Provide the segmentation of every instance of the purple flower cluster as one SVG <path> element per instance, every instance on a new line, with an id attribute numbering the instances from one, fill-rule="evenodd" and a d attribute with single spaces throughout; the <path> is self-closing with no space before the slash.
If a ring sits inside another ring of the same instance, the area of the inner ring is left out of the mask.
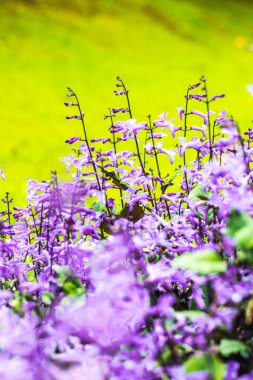
<path id="1" fill-rule="evenodd" d="M 0 378 L 16 380 L 62 380 L 66 379 L 113 380 L 209 380 L 230 379 L 248 380 L 253 378 L 253 206 L 252 187 L 253 135 L 251 128 L 242 135 L 234 120 L 223 110 L 219 115 L 209 109 L 210 102 L 224 95 L 209 97 L 205 78 L 188 87 L 184 106 L 177 108 L 180 117 L 167 121 L 167 111 L 152 123 L 150 114 L 147 121 L 138 122 L 133 118 L 128 91 L 123 81 L 117 76 L 117 95 L 123 95 L 126 100 L 126 107 L 111 110 L 104 118 L 110 120 L 109 137 L 89 140 L 77 94 L 70 89 L 68 95 L 74 98 L 74 103 L 64 103 L 68 107 L 76 107 L 78 115 L 67 118 L 80 120 L 84 137 L 72 137 L 65 142 L 74 145 L 73 153 L 62 159 L 72 174 L 71 182 L 60 183 L 56 172 L 51 172 L 51 180 L 41 182 L 28 180 L 27 208 L 22 209 L 13 207 L 8 192 L 3 200 L 5 209 L 1 216 L 0 231 L 1 256 L 0 261 L 1 282 L 0 297 Z M 120 112 L 128 116 L 126 120 L 116 121 L 115 116 Z M 132 150 L 124 149 L 125 140 L 131 140 Z M 201 111 L 194 108 L 195 100 L 200 101 Z"/>

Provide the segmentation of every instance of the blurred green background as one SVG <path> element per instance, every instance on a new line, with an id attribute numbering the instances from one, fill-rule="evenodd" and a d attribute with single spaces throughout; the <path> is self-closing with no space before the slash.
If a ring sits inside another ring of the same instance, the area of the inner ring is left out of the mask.
<path id="1" fill-rule="evenodd" d="M 225 93 L 227 97 L 215 103 L 215 110 L 229 109 L 243 130 L 250 127 L 253 116 L 253 97 L 245 90 L 246 85 L 253 82 L 253 2 L 244 0 L 239 1 L 223 0 L 219 2 L 199 0 L 20 0 L 0 0 L 0 75 L 1 79 L 0 134 L 1 141 L 0 164 L 4 169 L 7 181 L 1 181 L 0 198 L 8 191 L 12 193 L 16 205 L 23 205 L 25 201 L 27 177 L 40 180 L 50 178 L 50 170 L 58 170 L 61 179 L 64 179 L 64 166 L 58 159 L 71 152 L 71 147 L 64 142 L 67 138 L 82 134 L 80 123 L 76 120 L 66 121 L 65 116 L 72 113 L 72 109 L 63 107 L 66 96 L 66 85 L 78 93 L 83 108 L 90 137 L 106 136 L 109 122 L 102 120 L 109 107 L 124 105 L 123 100 L 113 94 L 115 87 L 115 77 L 120 74 L 130 91 L 134 116 L 139 120 L 145 120 L 146 114 L 152 114 L 154 120 L 161 112 L 168 111 L 171 118 L 176 116 L 176 106 L 184 106 L 184 95 L 188 85 L 197 82 L 202 73 L 207 77 L 210 94 Z"/>

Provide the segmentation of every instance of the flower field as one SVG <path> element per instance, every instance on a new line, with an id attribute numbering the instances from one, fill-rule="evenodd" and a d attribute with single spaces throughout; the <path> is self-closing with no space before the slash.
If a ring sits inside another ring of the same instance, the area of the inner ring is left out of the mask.
<path id="1" fill-rule="evenodd" d="M 105 117 L 110 133 L 109 137 L 91 138 L 77 93 L 69 87 L 65 104 L 69 123 L 80 123 L 80 135 L 67 139 L 71 153 L 62 158 L 70 179 L 62 184 L 56 171 L 51 171 L 51 181 L 28 180 L 27 208 L 16 208 L 10 194 L 6 193 L 0 227 L 1 243 L 0 336 L 0 379 L 7 380 L 130 380 L 253 380 L 253 199 L 252 154 L 253 128 L 242 133 L 230 112 L 223 110 L 217 113 L 212 110 L 214 102 L 222 105 L 224 94 L 209 94 L 207 79 L 202 76 L 198 82 L 189 86 L 184 97 L 184 105 L 177 108 L 177 114 L 170 118 L 167 111 L 155 118 L 151 115 L 141 122 L 134 118 L 128 87 L 120 77 L 116 78 L 115 95 L 120 98 L 121 108 L 109 108 Z"/>

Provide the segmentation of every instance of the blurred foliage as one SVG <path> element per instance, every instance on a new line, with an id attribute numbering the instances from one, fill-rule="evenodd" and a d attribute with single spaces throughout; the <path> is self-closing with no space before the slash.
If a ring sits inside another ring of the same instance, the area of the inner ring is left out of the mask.
<path id="1" fill-rule="evenodd" d="M 69 137 L 81 135 L 81 127 L 77 121 L 66 121 L 65 117 L 70 110 L 63 107 L 66 86 L 70 86 L 79 94 L 90 137 L 106 136 L 109 124 L 102 119 L 109 107 L 122 105 L 122 99 L 113 95 L 115 76 L 120 75 L 125 81 L 130 92 L 134 117 L 144 121 L 147 114 L 151 114 L 154 121 L 162 111 L 169 111 L 171 118 L 176 116 L 176 106 L 184 106 L 184 94 L 188 84 L 195 83 L 203 73 L 207 78 L 211 94 L 226 93 L 227 97 L 214 103 L 213 111 L 229 110 L 240 124 L 242 130 L 248 128 L 252 119 L 252 98 L 244 87 L 253 81 L 252 68 L 253 64 L 252 35 L 253 3 L 249 1 L 232 1 L 212 2 L 201 0 L 190 1 L 152 0 L 2 0 L 0 4 L 0 44 L 1 100 L 0 136 L 2 143 L 0 158 L 0 166 L 4 166 L 7 179 L 6 183 L 1 182 L 1 199 L 6 190 L 10 191 L 18 205 L 23 205 L 26 192 L 26 177 L 48 180 L 50 170 L 58 170 L 60 179 L 64 180 L 64 166 L 58 159 L 72 151 L 64 142 Z"/>

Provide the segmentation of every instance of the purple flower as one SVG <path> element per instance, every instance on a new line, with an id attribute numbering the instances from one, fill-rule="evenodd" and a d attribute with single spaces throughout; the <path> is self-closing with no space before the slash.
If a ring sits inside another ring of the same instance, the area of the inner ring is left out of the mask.
<path id="1" fill-rule="evenodd" d="M 205 98 L 206 98 L 206 95 L 202 94 L 190 94 L 189 97 L 189 99 L 195 99 L 201 101 Z"/>
<path id="2" fill-rule="evenodd" d="M 108 142 L 108 141 L 112 141 L 108 138 L 95 138 L 97 139 L 92 139 L 90 140 L 92 144 L 93 143 L 102 142 L 104 144 Z"/>
<path id="3" fill-rule="evenodd" d="M 203 143 L 199 138 L 195 137 L 193 137 L 190 141 L 186 142 L 186 139 L 183 137 L 179 137 L 180 144 L 179 151 L 180 156 L 182 156 L 186 148 L 187 149 L 191 149 L 189 148 L 195 149 L 200 151 L 204 148 L 206 148 L 206 144 Z"/>
<path id="4" fill-rule="evenodd" d="M 112 112 L 115 114 L 120 112 L 124 113 L 129 112 L 129 109 L 127 108 L 112 108 Z"/>
<path id="5" fill-rule="evenodd" d="M 180 118 L 180 120 L 182 120 L 184 112 L 185 112 L 183 107 L 176 107 L 177 110 Z"/>
<path id="6" fill-rule="evenodd" d="M 156 148 L 159 152 L 167 155 L 170 159 L 170 163 L 172 164 L 174 163 L 174 159 L 177 153 L 178 152 L 174 149 L 172 149 L 168 150 L 162 147 L 162 142 L 161 142 L 157 144 L 156 143 Z"/>
<path id="7" fill-rule="evenodd" d="M 73 137 L 64 141 L 67 142 L 65 143 L 72 144 L 77 141 L 80 141 L 81 139 L 81 138 L 76 136 L 74 137 Z"/>
<path id="8" fill-rule="evenodd" d="M 234 361 L 228 361 L 227 366 L 227 368 L 225 376 L 225 380 L 237 380 L 238 378 L 238 372 L 240 365 L 240 364 Z"/>
<path id="9" fill-rule="evenodd" d="M 82 116 L 78 115 L 66 116 L 67 117 L 65 118 L 70 120 L 71 119 L 75 119 L 82 120 L 84 116 L 84 113 L 82 113 Z"/>
<path id="10" fill-rule="evenodd" d="M 191 85 L 190 86 L 191 90 L 192 89 L 196 88 L 200 86 L 201 82 L 198 82 L 198 83 Z"/>
<path id="11" fill-rule="evenodd" d="M 115 95 L 124 95 L 128 94 L 128 93 L 127 89 L 126 91 L 117 90 L 114 90 Z"/>
<path id="12" fill-rule="evenodd" d="M 207 119 L 205 114 L 197 110 L 192 110 L 191 113 L 198 116 L 202 117 L 204 121 L 204 124 L 207 125 Z"/>
<path id="13" fill-rule="evenodd" d="M 213 96 L 210 100 L 210 102 L 215 100 L 216 99 L 225 97 L 225 94 L 221 94 Z"/>
<path id="14" fill-rule="evenodd" d="M 167 114 L 168 116 L 168 112 L 165 112 L 159 115 L 160 119 L 153 122 L 156 127 L 165 127 L 169 129 L 171 133 L 173 138 L 175 137 L 175 132 L 176 132 L 182 128 L 180 127 L 175 127 L 173 123 L 173 120 L 167 121 L 166 118 Z"/>
<path id="15" fill-rule="evenodd" d="M 122 132 L 123 134 L 123 139 L 125 139 L 133 137 L 133 136 L 138 134 L 139 131 L 147 129 L 146 128 L 147 124 L 144 122 L 137 123 L 136 120 L 137 119 L 129 119 L 131 120 L 123 121 L 117 121 L 116 124 L 112 125 L 111 128 L 111 133 L 115 133 Z"/>

